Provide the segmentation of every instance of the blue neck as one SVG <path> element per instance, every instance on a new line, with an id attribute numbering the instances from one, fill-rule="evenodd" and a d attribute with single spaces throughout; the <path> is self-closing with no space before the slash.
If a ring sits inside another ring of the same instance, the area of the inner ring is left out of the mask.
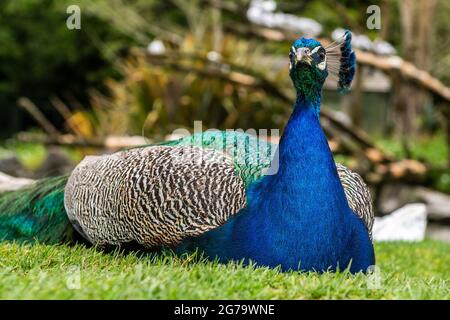
<path id="1" fill-rule="evenodd" d="M 317 112 L 320 108 L 320 97 L 313 101 L 308 100 L 298 94 L 294 109 L 279 144 L 279 166 L 277 174 L 265 177 L 257 191 L 272 194 L 261 202 L 280 201 L 283 197 L 283 216 L 289 215 L 293 218 L 303 220 L 309 215 L 315 218 L 322 215 L 321 219 L 323 223 L 334 222 L 342 216 L 344 212 L 349 210 L 348 204 L 338 176 L 333 157 L 320 124 Z M 280 215 L 281 212 L 269 211 L 268 214 Z M 301 213 L 297 208 L 302 207 Z"/>
<path id="2" fill-rule="evenodd" d="M 320 118 L 321 96 L 321 92 L 319 91 L 309 91 L 309 94 L 305 94 L 301 91 L 297 89 L 296 100 L 296 101 L 294 105 L 294 109 L 290 119 L 291 120 L 294 115 L 301 109 L 304 109 L 309 108 L 313 110 L 319 120 Z M 289 126 L 289 121 L 288 124 Z"/>

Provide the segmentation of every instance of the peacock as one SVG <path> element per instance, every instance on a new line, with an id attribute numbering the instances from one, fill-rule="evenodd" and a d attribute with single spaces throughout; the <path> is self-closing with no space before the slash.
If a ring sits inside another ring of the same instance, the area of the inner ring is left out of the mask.
<path id="1" fill-rule="evenodd" d="M 289 73 L 296 91 L 296 98 L 292 113 L 278 145 L 239 131 L 205 131 L 176 140 L 122 151 L 107 155 L 85 157 L 70 175 L 40 180 L 30 187 L 0 195 L 0 239 L 27 242 L 59 243 L 80 237 L 97 247 L 122 246 L 132 243 L 146 249 L 168 247 L 179 253 L 200 249 L 206 256 L 223 262 L 237 261 L 286 270 L 325 272 L 348 268 L 353 273 L 364 271 L 375 262 L 371 234 L 373 215 L 370 192 L 360 176 L 341 165 L 335 163 L 319 121 L 322 86 L 329 73 L 337 76 L 340 91 L 348 90 L 355 72 L 355 55 L 351 48 L 351 33 L 347 30 L 342 38 L 325 48 L 315 39 L 301 38 L 295 41 L 289 52 Z"/>

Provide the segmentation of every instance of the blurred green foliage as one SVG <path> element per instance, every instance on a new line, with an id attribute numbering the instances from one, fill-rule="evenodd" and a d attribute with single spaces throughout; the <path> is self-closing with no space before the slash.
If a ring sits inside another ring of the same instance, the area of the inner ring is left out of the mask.
<path id="1" fill-rule="evenodd" d="M 122 67 L 123 79 L 108 82 L 109 95 L 94 94 L 92 102 L 94 118 L 91 127 L 95 128 L 95 135 L 100 136 L 116 134 L 143 135 L 154 138 L 161 138 L 179 128 L 192 129 L 195 120 L 201 120 L 205 129 L 210 128 L 222 129 L 237 128 L 247 129 L 248 128 L 281 128 L 290 111 L 290 105 L 282 102 L 254 85 L 244 86 L 229 79 L 228 76 L 237 81 L 254 81 L 244 74 L 235 72 L 252 68 L 252 72 L 256 72 L 260 66 L 254 62 L 262 60 L 263 54 L 258 47 L 231 36 L 225 36 L 223 40 L 226 44 L 220 54 L 220 63 L 208 60 L 208 53 L 212 51 L 211 34 L 202 37 L 201 41 L 192 35 L 186 36 L 176 51 L 168 49 L 166 53 L 170 58 L 161 65 L 156 61 L 151 62 L 145 52 L 135 52 L 132 58 L 126 60 Z M 285 83 L 286 87 L 290 87 L 285 64 L 282 69 L 268 61 L 263 66 L 270 69 L 271 81 L 278 83 Z M 226 77 L 210 76 L 224 73 Z M 175 64 L 173 68 L 166 67 Z"/>
<path id="2" fill-rule="evenodd" d="M 21 115 L 16 109 L 16 102 L 19 97 L 26 96 L 38 104 L 53 120 L 58 119 L 53 110 L 49 106 L 48 99 L 51 94 L 72 96 L 84 103 L 88 101 L 88 94 L 87 89 L 91 87 L 102 88 L 103 83 L 106 78 L 118 76 L 113 65 L 104 55 L 98 44 L 99 40 L 107 42 L 113 46 L 116 41 L 122 46 L 126 43 L 131 44 L 132 40 L 98 18 L 93 15 L 82 15 L 83 32 L 67 29 L 66 24 L 67 15 L 64 1 L 48 0 L 1 0 L 0 5 L 0 117 L 0 134 L 5 135 L 14 129 L 23 128 L 21 121 Z"/>

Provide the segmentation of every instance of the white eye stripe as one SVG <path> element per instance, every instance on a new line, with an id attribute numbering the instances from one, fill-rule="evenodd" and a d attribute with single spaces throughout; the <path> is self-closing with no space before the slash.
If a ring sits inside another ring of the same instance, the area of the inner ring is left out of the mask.
<path id="1" fill-rule="evenodd" d="M 313 54 L 317 52 L 321 47 L 322 46 L 318 46 L 314 48 L 311 52 L 311 54 Z"/>
<path id="2" fill-rule="evenodd" d="M 320 70 L 324 70 L 326 67 L 326 56 L 325 58 L 322 62 L 317 65 L 317 66 Z"/>
<path id="3" fill-rule="evenodd" d="M 322 46 L 318 46 L 316 47 L 310 51 L 310 54 L 313 54 L 317 52 L 321 47 Z M 291 52 L 294 53 L 296 53 L 298 49 L 302 49 L 300 48 L 296 49 L 293 45 L 291 48 Z M 303 48 L 308 50 L 310 49 L 307 48 Z"/>

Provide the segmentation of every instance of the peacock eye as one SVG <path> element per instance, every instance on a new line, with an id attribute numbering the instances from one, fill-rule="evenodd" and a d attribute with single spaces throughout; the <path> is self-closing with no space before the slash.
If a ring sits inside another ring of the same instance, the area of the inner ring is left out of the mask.
<path id="1" fill-rule="evenodd" d="M 325 52 L 323 51 L 319 51 L 318 54 L 321 61 L 323 61 L 325 58 Z"/>
<path id="2" fill-rule="evenodd" d="M 326 53 L 324 48 L 322 46 L 315 51 L 313 55 L 313 59 L 318 63 L 320 63 L 324 61 L 326 56 Z"/>
<path id="3" fill-rule="evenodd" d="M 322 61 L 326 58 L 325 57 L 326 53 L 324 48 L 322 47 L 318 50 L 317 54 L 318 52 L 318 56 L 321 62 Z"/>

